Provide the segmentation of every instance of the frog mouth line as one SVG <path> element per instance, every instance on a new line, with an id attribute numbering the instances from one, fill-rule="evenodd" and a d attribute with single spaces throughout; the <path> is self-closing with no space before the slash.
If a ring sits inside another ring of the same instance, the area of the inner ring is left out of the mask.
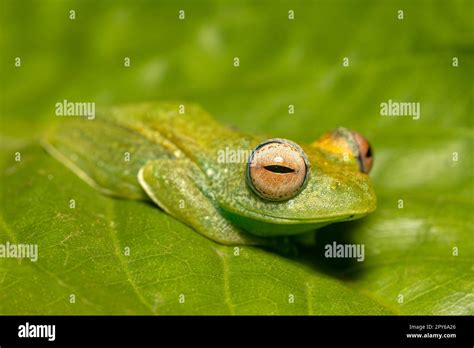
<path id="1" fill-rule="evenodd" d="M 265 222 L 284 223 L 292 224 L 296 223 L 307 224 L 316 223 L 333 222 L 350 220 L 354 220 L 362 217 L 368 214 L 375 209 L 362 212 L 360 211 L 354 211 L 343 214 L 325 216 L 324 218 L 294 218 L 282 217 L 266 214 L 259 213 L 253 210 L 245 209 L 247 213 L 242 215 L 239 211 L 231 210 L 227 210 L 228 211 L 240 215 L 247 217 L 252 218 L 256 220 Z"/>
<path id="2" fill-rule="evenodd" d="M 324 218 L 287 218 L 264 214 L 257 214 L 253 212 L 252 213 L 256 214 L 250 217 L 257 219 L 256 220 L 268 222 L 273 221 L 276 223 L 295 223 L 307 224 L 314 223 L 331 222 L 344 221 L 352 219 L 356 219 L 365 216 L 370 212 L 358 213 L 352 213 L 340 215 L 328 216 Z M 265 220 L 266 217 L 270 220 Z"/>

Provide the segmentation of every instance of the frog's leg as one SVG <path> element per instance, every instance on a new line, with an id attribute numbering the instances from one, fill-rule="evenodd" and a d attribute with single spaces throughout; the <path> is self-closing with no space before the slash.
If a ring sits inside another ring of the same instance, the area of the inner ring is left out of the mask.
<path id="1" fill-rule="evenodd" d="M 166 212 L 194 229 L 208 238 L 221 244 L 234 245 L 258 245 L 273 244 L 270 240 L 266 241 L 248 234 L 238 228 L 223 217 L 212 201 L 212 198 L 204 193 L 207 188 L 205 176 L 196 165 L 186 159 L 160 159 L 148 161 L 141 169 L 138 174 L 139 183 L 154 202 Z"/>

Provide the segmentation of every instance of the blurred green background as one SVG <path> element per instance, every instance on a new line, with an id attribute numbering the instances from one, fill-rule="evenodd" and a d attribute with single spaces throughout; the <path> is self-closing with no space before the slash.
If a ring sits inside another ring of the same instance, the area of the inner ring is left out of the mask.
<path id="1" fill-rule="evenodd" d="M 354 227 L 353 236 L 369 245 L 374 261 L 365 266 L 373 270 L 350 284 L 389 306 L 396 306 L 397 284 L 421 296 L 429 289 L 435 289 L 441 301 L 414 302 L 400 313 L 474 313 L 472 273 L 473 251 L 473 136 L 474 18 L 473 1 L 347 1 L 249 1 L 241 0 L 219 1 L 104 1 L 1 0 L 0 54 L 1 140 L 3 149 L 16 149 L 19 144 L 35 140 L 54 119 L 55 103 L 63 100 L 96 102 L 97 107 L 153 100 L 180 100 L 199 103 L 219 120 L 248 132 L 263 133 L 302 142 L 312 141 L 325 131 L 340 126 L 356 129 L 369 139 L 375 151 L 375 165 L 372 174 L 379 202 L 378 211 Z M 380 103 L 389 100 L 421 103 L 421 118 L 380 116 Z M 464 246 L 462 265 L 446 261 L 454 244 Z M 323 229 L 318 238 L 337 235 L 342 227 Z M 336 275 L 350 280 L 357 267 Z M 405 211 L 397 208 L 399 198 L 405 201 Z M 233 67 L 233 57 L 240 57 L 240 67 Z M 295 114 L 288 115 L 288 104 L 295 105 Z M 124 67 L 124 57 L 131 58 L 131 67 Z M 178 20 L 179 10 L 185 10 L 185 20 Z M 288 10 L 294 10 L 295 20 L 288 20 Z M 458 57 L 459 67 L 452 67 L 452 57 Z M 349 57 L 350 65 L 343 68 L 343 57 Z M 69 20 L 69 10 L 75 10 L 75 20 Z M 15 67 L 15 57 L 21 57 L 21 67 Z M 403 21 L 397 18 L 399 9 L 404 11 Z M 430 277 L 441 269 L 441 275 Z M 455 152 L 459 161 L 452 161 Z"/>
<path id="2" fill-rule="evenodd" d="M 217 117 L 250 131 L 266 131 L 310 141 L 326 129 L 339 125 L 357 128 L 371 136 L 401 123 L 418 135 L 426 135 L 426 130 L 435 126 L 458 128 L 467 126 L 472 99 L 472 89 L 468 80 L 472 76 L 473 6 L 471 1 L 183 1 L 18 1 L 2 0 L 1 54 L 2 58 L 2 113 L 10 122 L 5 126 L 19 129 L 19 134 L 38 129 L 37 124 L 51 121 L 57 100 L 97 101 L 98 105 L 161 99 L 180 99 L 199 102 Z M 390 98 L 396 100 L 421 101 L 424 115 L 419 122 L 384 119 L 378 116 L 380 102 Z M 287 113 L 287 104 L 295 104 L 296 114 L 289 118 Z M 460 68 L 452 69 L 451 59 L 459 56 Z M 14 57 L 22 57 L 22 68 L 14 68 Z M 350 67 L 342 68 L 342 57 L 350 57 Z M 131 57 L 131 68 L 124 68 L 123 57 Z M 233 68 L 233 57 L 240 57 L 241 67 Z M 178 20 L 179 9 L 185 10 L 186 20 Z M 69 20 L 70 9 L 76 10 L 76 20 Z M 295 20 L 288 20 L 289 9 L 295 10 Z M 399 8 L 404 11 L 404 20 L 396 19 Z M 24 128 L 17 128 L 11 123 L 24 123 Z M 393 131 L 391 137 L 404 136 Z"/>

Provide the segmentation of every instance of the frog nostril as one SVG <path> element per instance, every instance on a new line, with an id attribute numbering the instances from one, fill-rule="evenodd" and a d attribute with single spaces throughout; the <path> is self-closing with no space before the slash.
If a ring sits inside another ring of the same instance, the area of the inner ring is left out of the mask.
<path id="1" fill-rule="evenodd" d="M 278 173 L 282 174 L 291 173 L 295 172 L 295 170 L 291 168 L 285 166 L 277 165 L 269 165 L 264 167 L 265 169 L 274 173 Z"/>

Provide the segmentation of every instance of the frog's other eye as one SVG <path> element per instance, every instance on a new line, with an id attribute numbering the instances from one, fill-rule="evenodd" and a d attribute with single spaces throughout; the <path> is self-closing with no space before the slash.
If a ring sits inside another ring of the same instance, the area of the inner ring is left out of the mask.
<path id="1" fill-rule="evenodd" d="M 257 146 L 250 156 L 247 166 L 247 183 L 254 192 L 262 198 L 274 201 L 280 201 L 287 200 L 295 196 L 304 188 L 309 176 L 309 163 L 305 154 L 299 145 L 285 139 L 270 139 Z"/>
<path id="2" fill-rule="evenodd" d="M 345 154 L 349 153 L 357 162 L 360 171 L 364 173 L 369 173 L 373 165 L 374 158 L 373 155 L 373 151 L 368 141 L 360 133 L 341 127 L 321 136 L 313 145 L 326 151 L 339 154 L 344 157 Z"/>
<path id="3" fill-rule="evenodd" d="M 351 132 L 357 146 L 357 150 L 358 154 L 357 158 L 359 165 L 360 170 L 365 173 L 369 173 L 373 165 L 374 158 L 373 153 L 371 146 L 367 140 L 358 132 L 353 131 Z"/>

